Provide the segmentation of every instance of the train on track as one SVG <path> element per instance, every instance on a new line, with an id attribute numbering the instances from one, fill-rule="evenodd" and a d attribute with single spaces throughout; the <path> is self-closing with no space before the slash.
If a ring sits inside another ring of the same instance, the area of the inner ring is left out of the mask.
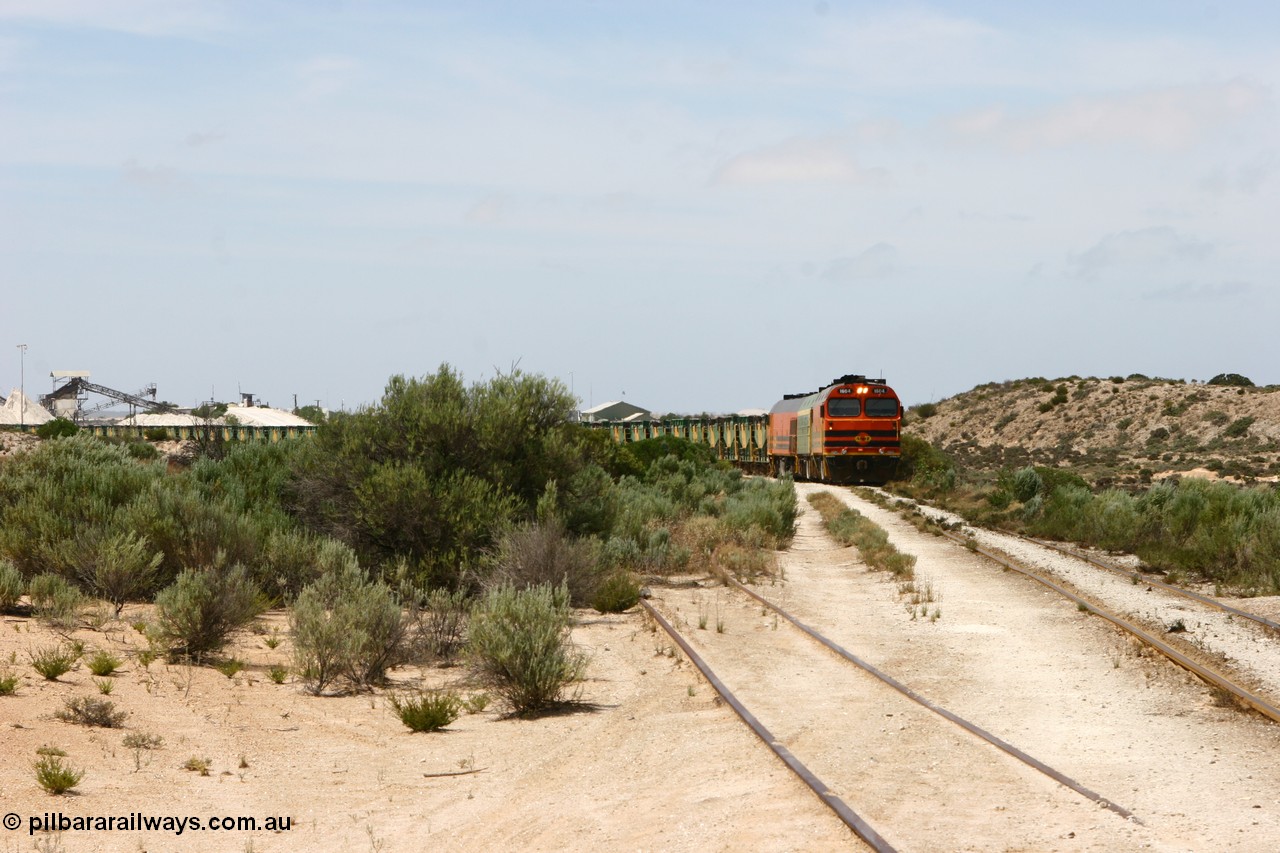
<path id="1" fill-rule="evenodd" d="M 591 427 L 609 429 L 615 442 L 623 443 L 670 435 L 709 446 L 719 459 L 727 460 L 749 472 L 836 484 L 883 484 L 895 474 L 901 454 L 901 427 L 903 408 L 900 399 L 884 379 L 871 379 L 861 375 L 844 375 L 819 391 L 785 395 L 767 414 L 718 416 L 668 416 L 589 423 Z"/>

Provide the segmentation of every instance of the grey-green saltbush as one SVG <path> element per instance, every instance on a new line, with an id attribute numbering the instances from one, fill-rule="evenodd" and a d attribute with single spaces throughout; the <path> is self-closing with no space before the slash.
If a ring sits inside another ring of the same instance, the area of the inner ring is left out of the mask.
<path id="1" fill-rule="evenodd" d="M 323 694 L 339 683 L 362 687 L 382 681 L 388 668 L 401 662 L 407 651 L 411 620 L 403 611 L 399 599 L 385 583 L 367 581 L 352 554 L 348 551 L 349 561 L 341 566 L 334 567 L 317 581 L 304 588 L 295 602 L 291 615 L 295 661 L 311 693 Z"/>
<path id="2" fill-rule="evenodd" d="M 24 593 L 26 585 L 21 573 L 11 561 L 0 559 L 0 611 L 13 607 Z"/>
<path id="3" fill-rule="evenodd" d="M 159 640 L 170 656 L 198 656 L 217 651 L 225 645 L 231 632 L 246 625 L 265 609 L 266 604 L 258 588 L 249 580 L 247 572 L 241 565 L 228 568 L 217 566 L 199 570 L 186 569 L 179 574 L 173 585 L 160 592 L 156 598 L 156 629 Z"/>
<path id="4" fill-rule="evenodd" d="M 164 557 L 163 553 L 152 549 L 147 539 L 133 532 L 117 533 L 99 543 L 90 563 L 81 567 L 81 579 L 101 598 L 113 604 L 117 618 L 128 601 L 149 598 L 154 592 L 159 569 Z"/>
<path id="5" fill-rule="evenodd" d="M 79 590 L 61 577 L 53 574 L 42 574 L 32 578 L 28 592 L 37 618 L 57 626 L 66 628 L 74 624 L 80 607 L 83 603 L 83 597 Z"/>
<path id="6" fill-rule="evenodd" d="M 518 715 L 532 714 L 562 700 L 569 685 L 580 678 L 586 665 L 586 656 L 572 648 L 569 635 L 571 616 L 569 591 L 564 584 L 557 587 L 546 585 L 520 590 L 507 583 L 490 590 L 476 603 L 471 615 L 469 649 L 472 659 L 493 691 L 503 698 Z"/>

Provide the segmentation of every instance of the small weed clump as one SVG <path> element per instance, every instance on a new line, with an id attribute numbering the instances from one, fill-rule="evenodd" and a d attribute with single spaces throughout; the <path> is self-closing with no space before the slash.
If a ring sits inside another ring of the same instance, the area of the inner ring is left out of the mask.
<path id="1" fill-rule="evenodd" d="M 33 765 L 37 783 L 46 791 L 53 795 L 61 795 L 75 788 L 84 776 L 84 770 L 75 770 L 63 762 L 62 757 L 55 755 L 44 755 Z"/>
<path id="2" fill-rule="evenodd" d="M 128 714 L 122 710 L 117 710 L 113 702 L 106 700 L 89 697 L 76 697 L 66 700 L 64 708 L 55 712 L 55 716 L 63 721 L 92 727 L 111 728 L 120 728 Z"/>
<path id="3" fill-rule="evenodd" d="M 602 581 L 596 590 L 592 603 L 593 608 L 601 613 L 621 613 L 636 605 L 640 598 L 640 588 L 635 578 L 630 572 L 619 572 L 609 576 Z"/>
<path id="4" fill-rule="evenodd" d="M 93 680 L 98 689 L 100 694 L 105 695 L 111 694 L 114 688 L 114 681 L 108 678 L 94 679 Z"/>
<path id="5" fill-rule="evenodd" d="M 221 673 L 228 678 L 232 678 L 237 674 L 244 669 L 244 662 L 235 658 L 230 658 L 215 665 L 215 668 Z"/>
<path id="6" fill-rule="evenodd" d="M 62 644 L 46 647 L 29 653 L 32 667 L 47 680 L 55 681 L 62 675 L 70 671 L 74 666 L 78 656 Z"/>
<path id="7" fill-rule="evenodd" d="M 123 738 L 122 745 L 134 753 L 135 763 L 135 772 L 140 771 L 143 753 L 160 749 L 165 745 L 162 736 L 147 732 L 132 732 Z"/>
<path id="8" fill-rule="evenodd" d="M 20 680 L 16 674 L 8 673 L 0 676 L 0 696 L 7 696 L 14 695 L 18 684 Z"/>
<path id="9" fill-rule="evenodd" d="M 271 681 L 276 684 L 283 684 L 289 674 L 289 668 L 277 665 L 270 668 L 268 674 Z"/>
<path id="10" fill-rule="evenodd" d="M 105 650 L 100 650 L 85 662 L 91 673 L 96 676 L 104 677 L 113 675 L 121 665 L 123 661 Z"/>
<path id="11" fill-rule="evenodd" d="M 391 707 L 404 725 L 414 732 L 427 732 L 438 731 L 456 720 L 462 708 L 462 702 L 456 693 L 449 691 L 427 691 L 422 693 L 390 696 Z"/>
<path id="12" fill-rule="evenodd" d="M 212 763 L 210 759 L 196 756 L 190 756 L 183 765 L 182 769 L 192 772 L 197 772 L 202 776 L 209 776 Z"/>

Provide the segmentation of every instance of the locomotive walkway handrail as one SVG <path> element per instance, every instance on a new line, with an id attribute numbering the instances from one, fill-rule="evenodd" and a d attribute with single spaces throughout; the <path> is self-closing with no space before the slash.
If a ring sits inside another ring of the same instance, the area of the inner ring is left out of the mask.
<path id="1" fill-rule="evenodd" d="M 642 599 L 640 603 L 645 609 L 680 647 L 716 691 L 764 743 L 857 835 L 878 853 L 896 853 L 895 849 L 783 745 L 729 690 L 678 631 L 647 601 Z"/>

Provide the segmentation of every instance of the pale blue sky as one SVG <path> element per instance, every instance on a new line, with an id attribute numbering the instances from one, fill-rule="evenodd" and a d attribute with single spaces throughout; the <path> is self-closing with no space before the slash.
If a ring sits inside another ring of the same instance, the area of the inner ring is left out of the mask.
<path id="1" fill-rule="evenodd" d="M 1280 384 L 1277 352 L 1280 24 L 1275 4 L 1139 3 L 575 2 L 467 3 L 138 0 L 0 0 L 0 386 L 18 385 L 18 343 L 27 343 L 27 387 L 46 391 L 50 369 L 89 369 L 97 382 L 130 391 L 156 381 L 162 397 L 186 405 L 243 388 L 282 406 L 319 399 L 331 408 L 374 401 L 391 373 L 421 375 L 448 361 L 473 380 L 514 364 L 571 381 L 585 406 L 620 397 L 659 410 L 737 410 L 815 387 L 845 372 L 881 373 L 912 403 L 941 398 L 979 383 L 1032 375 L 1143 373 L 1204 379 L 1223 371 Z"/>

